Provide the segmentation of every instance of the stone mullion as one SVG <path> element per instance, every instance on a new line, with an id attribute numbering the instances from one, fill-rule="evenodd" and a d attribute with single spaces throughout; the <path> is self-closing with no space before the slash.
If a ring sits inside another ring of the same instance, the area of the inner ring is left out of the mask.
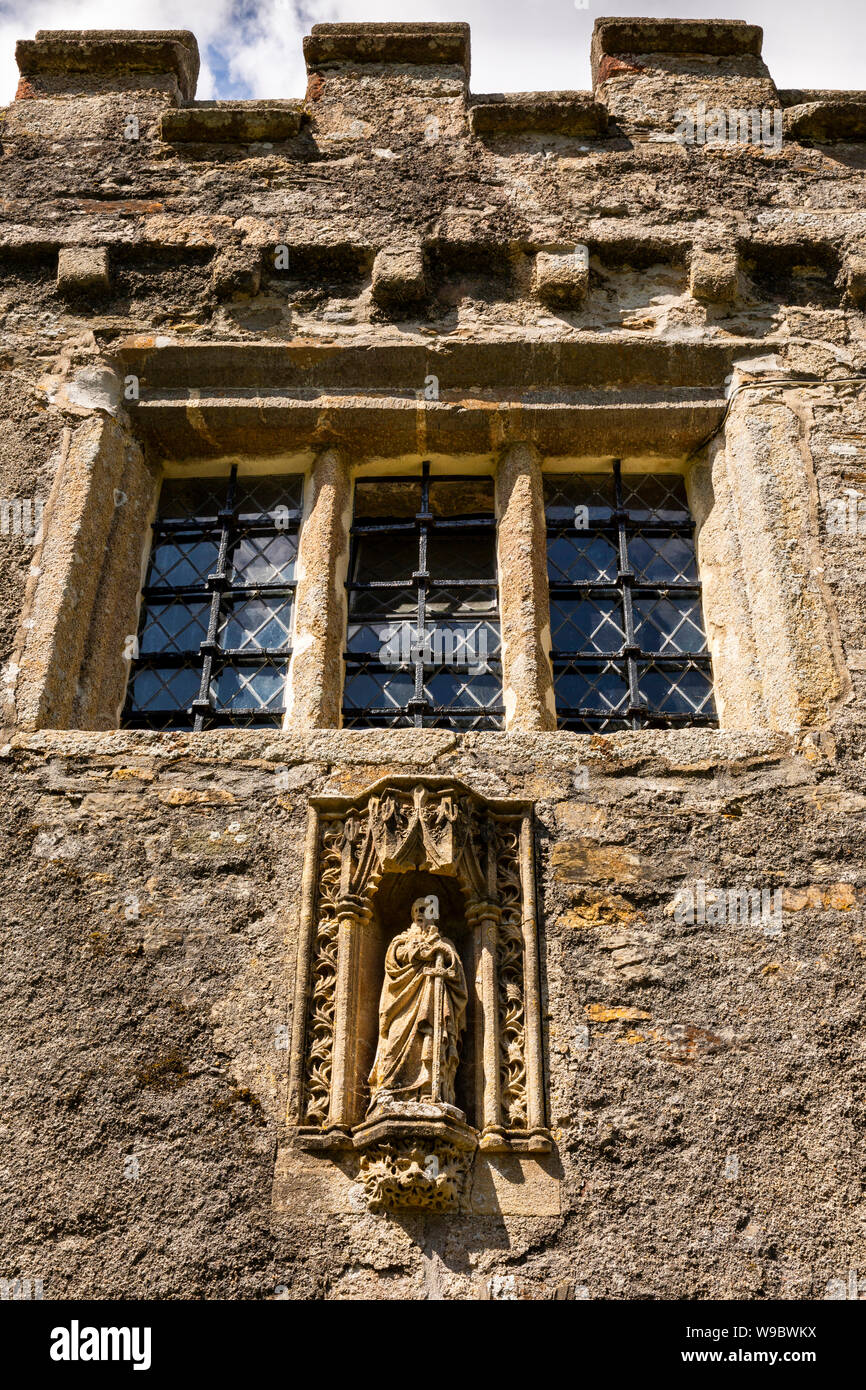
<path id="1" fill-rule="evenodd" d="M 343 680 L 342 657 L 346 627 L 346 579 L 348 560 L 351 488 L 347 460 L 336 451 L 330 448 L 317 456 L 309 480 L 310 497 L 300 539 L 295 600 L 293 648 L 287 702 L 287 723 L 296 728 L 333 728 L 339 726 Z"/>
<path id="2" fill-rule="evenodd" d="M 496 475 L 496 502 L 498 521 L 498 563 L 499 601 L 502 641 L 503 690 L 506 729 L 516 731 L 548 730 L 557 727 L 550 648 L 550 610 L 546 569 L 546 535 L 541 464 L 537 450 L 529 444 L 519 443 L 509 446 L 500 457 Z"/>

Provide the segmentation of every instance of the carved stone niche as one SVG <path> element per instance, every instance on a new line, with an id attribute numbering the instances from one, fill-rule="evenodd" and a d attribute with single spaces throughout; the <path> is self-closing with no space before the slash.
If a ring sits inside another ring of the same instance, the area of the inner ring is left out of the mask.
<path id="1" fill-rule="evenodd" d="M 314 798 L 310 804 L 293 1030 L 289 1117 L 296 1144 L 305 1149 L 356 1152 L 369 1209 L 414 1207 L 443 1212 L 459 1208 L 476 1150 L 548 1152 L 552 1141 L 545 1123 L 531 804 L 485 799 L 454 779 L 395 776 L 379 781 L 357 798 Z"/>

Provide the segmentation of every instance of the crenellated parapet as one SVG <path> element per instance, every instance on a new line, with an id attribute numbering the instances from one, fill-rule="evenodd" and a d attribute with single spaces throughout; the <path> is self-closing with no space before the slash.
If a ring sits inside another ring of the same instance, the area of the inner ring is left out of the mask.
<path id="1" fill-rule="evenodd" d="M 739 20 L 601 18 L 595 21 L 590 56 L 592 90 L 470 95 L 470 31 L 467 23 L 326 23 L 314 25 L 302 44 L 309 82 L 304 99 L 285 93 L 250 102 L 194 102 L 200 59 L 195 37 L 189 30 L 41 30 L 15 47 L 21 77 L 15 100 L 89 98 L 117 93 L 152 93 L 186 114 L 163 118 L 159 132 L 168 143 L 282 142 L 298 135 L 302 118 L 327 139 L 349 125 L 358 136 L 366 125 L 381 128 L 394 101 L 410 97 L 414 108 L 401 114 L 411 132 L 413 118 L 428 119 L 444 113 L 443 101 L 459 101 L 463 126 L 477 136 L 510 136 L 531 132 L 597 139 L 624 133 L 641 138 L 665 138 L 681 125 L 681 112 L 701 104 L 705 111 L 793 108 L 785 123 L 786 137 L 819 142 L 863 139 L 866 94 L 860 92 L 778 91 L 762 58 L 762 28 Z"/>
<path id="2" fill-rule="evenodd" d="M 461 96 L 471 130 L 478 135 L 510 135 L 526 131 L 603 138 L 612 120 L 632 132 L 661 135 L 677 124 L 677 111 L 701 103 L 707 108 L 792 108 L 784 133 L 810 140 L 862 139 L 866 93 L 823 90 L 778 90 L 762 57 L 763 30 L 740 19 L 596 18 L 591 47 L 592 92 L 538 92 L 470 96 L 470 29 L 467 24 L 316 24 L 302 44 L 307 71 L 306 115 L 312 123 L 326 126 L 348 95 L 367 104 L 393 96 L 427 97 L 434 115 L 443 98 Z M 303 102 L 285 92 L 257 101 L 194 101 L 200 60 L 195 36 L 186 29 L 40 29 L 34 39 L 20 39 L 15 50 L 21 75 L 16 100 L 154 92 L 191 114 L 163 122 L 163 137 L 171 142 L 288 139 L 297 133 Z"/>
<path id="3" fill-rule="evenodd" d="M 269 302 L 248 321 L 282 338 L 298 331 L 389 334 L 407 321 L 422 321 L 438 333 L 453 321 L 529 327 L 543 337 L 552 331 L 715 332 L 749 336 L 755 313 L 771 327 L 781 306 L 790 326 L 818 328 L 816 312 L 847 313 L 864 305 L 862 143 L 866 136 L 866 93 L 778 89 L 762 57 L 762 30 L 741 20 L 599 18 L 594 25 L 586 90 L 507 93 L 470 92 L 470 26 L 461 22 L 316 24 L 304 41 L 306 93 L 279 92 L 251 100 L 196 100 L 199 48 L 189 30 L 41 31 L 16 46 L 21 82 L 2 124 L 4 167 L 11 179 L 0 219 L 0 262 L 37 267 L 67 305 L 99 313 L 144 280 L 158 296 L 180 271 L 187 315 L 231 335 L 250 301 Z"/>

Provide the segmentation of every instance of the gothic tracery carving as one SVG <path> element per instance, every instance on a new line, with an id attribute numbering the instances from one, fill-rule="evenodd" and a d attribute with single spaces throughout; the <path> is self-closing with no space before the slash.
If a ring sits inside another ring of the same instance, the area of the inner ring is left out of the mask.
<path id="1" fill-rule="evenodd" d="M 327 1119 L 330 1097 L 338 942 L 336 908 L 339 897 L 339 885 L 343 839 L 341 828 L 326 824 L 321 829 L 319 860 L 319 917 L 312 968 L 307 1024 L 308 1056 L 306 1083 L 307 1098 L 306 1119 L 308 1123 L 324 1125 Z"/>
<path id="2" fill-rule="evenodd" d="M 527 1124 L 525 1046 L 524 952 L 522 929 L 522 894 L 519 859 L 519 830 L 507 825 L 496 828 L 497 883 L 502 911 L 498 948 L 498 980 L 499 984 L 501 1097 L 504 1117 L 507 1127 L 525 1128 Z"/>
<path id="3" fill-rule="evenodd" d="M 524 858 L 529 809 L 521 803 L 490 803 L 457 782 L 394 777 L 354 800 L 323 800 L 315 805 L 317 858 L 304 1017 L 295 1045 L 298 1052 L 297 1125 L 315 1146 L 354 1145 L 360 1152 L 365 1191 L 369 1205 L 418 1205 L 444 1211 L 457 1203 L 474 1147 L 519 1147 L 546 1148 L 538 1041 L 540 1029 L 533 911 L 527 900 L 532 880 Z M 415 901 L 410 928 L 384 922 L 374 902 L 383 877 L 416 872 L 457 882 L 463 902 L 463 965 L 453 940 L 431 921 L 421 922 L 423 900 Z M 463 1051 L 472 1050 L 469 1077 L 475 1076 L 470 1123 L 454 1101 L 454 1074 Z M 466 1007 L 475 1021 L 462 1037 Z M 530 1046 L 527 1031 L 531 1015 L 536 1046 Z"/>

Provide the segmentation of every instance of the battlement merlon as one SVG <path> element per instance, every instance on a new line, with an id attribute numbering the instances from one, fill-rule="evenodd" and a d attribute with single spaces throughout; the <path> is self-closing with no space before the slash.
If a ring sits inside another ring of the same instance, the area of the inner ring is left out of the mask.
<path id="1" fill-rule="evenodd" d="M 662 54 L 686 56 L 694 58 L 732 58 L 762 55 L 763 28 L 740 20 L 663 19 L 645 18 L 599 17 L 594 24 L 591 51 L 591 59 L 594 81 L 601 59 L 606 55 L 635 54 Z"/>
<path id="2" fill-rule="evenodd" d="M 313 26 L 310 35 L 303 39 L 303 50 L 308 72 L 313 73 L 330 68 L 352 69 L 371 65 L 462 69 L 467 83 L 470 75 L 470 25 L 464 22 L 430 23 L 321 23 Z"/>
<path id="3" fill-rule="evenodd" d="M 740 20 L 699 20 L 623 18 L 600 18 L 595 22 L 591 47 L 592 82 L 596 100 L 605 104 L 613 117 L 635 133 L 669 134 L 676 128 L 678 113 L 703 103 L 707 109 L 776 110 L 779 106 L 778 91 L 761 56 L 763 29 Z"/>
<path id="4" fill-rule="evenodd" d="M 194 98 L 200 65 L 199 49 L 195 36 L 188 30 L 61 30 L 39 30 L 33 40 L 20 40 L 16 45 L 16 58 L 21 76 L 16 99 L 73 95 L 80 96 L 114 91 L 152 89 L 164 91 L 177 100 L 190 101 Z"/>

